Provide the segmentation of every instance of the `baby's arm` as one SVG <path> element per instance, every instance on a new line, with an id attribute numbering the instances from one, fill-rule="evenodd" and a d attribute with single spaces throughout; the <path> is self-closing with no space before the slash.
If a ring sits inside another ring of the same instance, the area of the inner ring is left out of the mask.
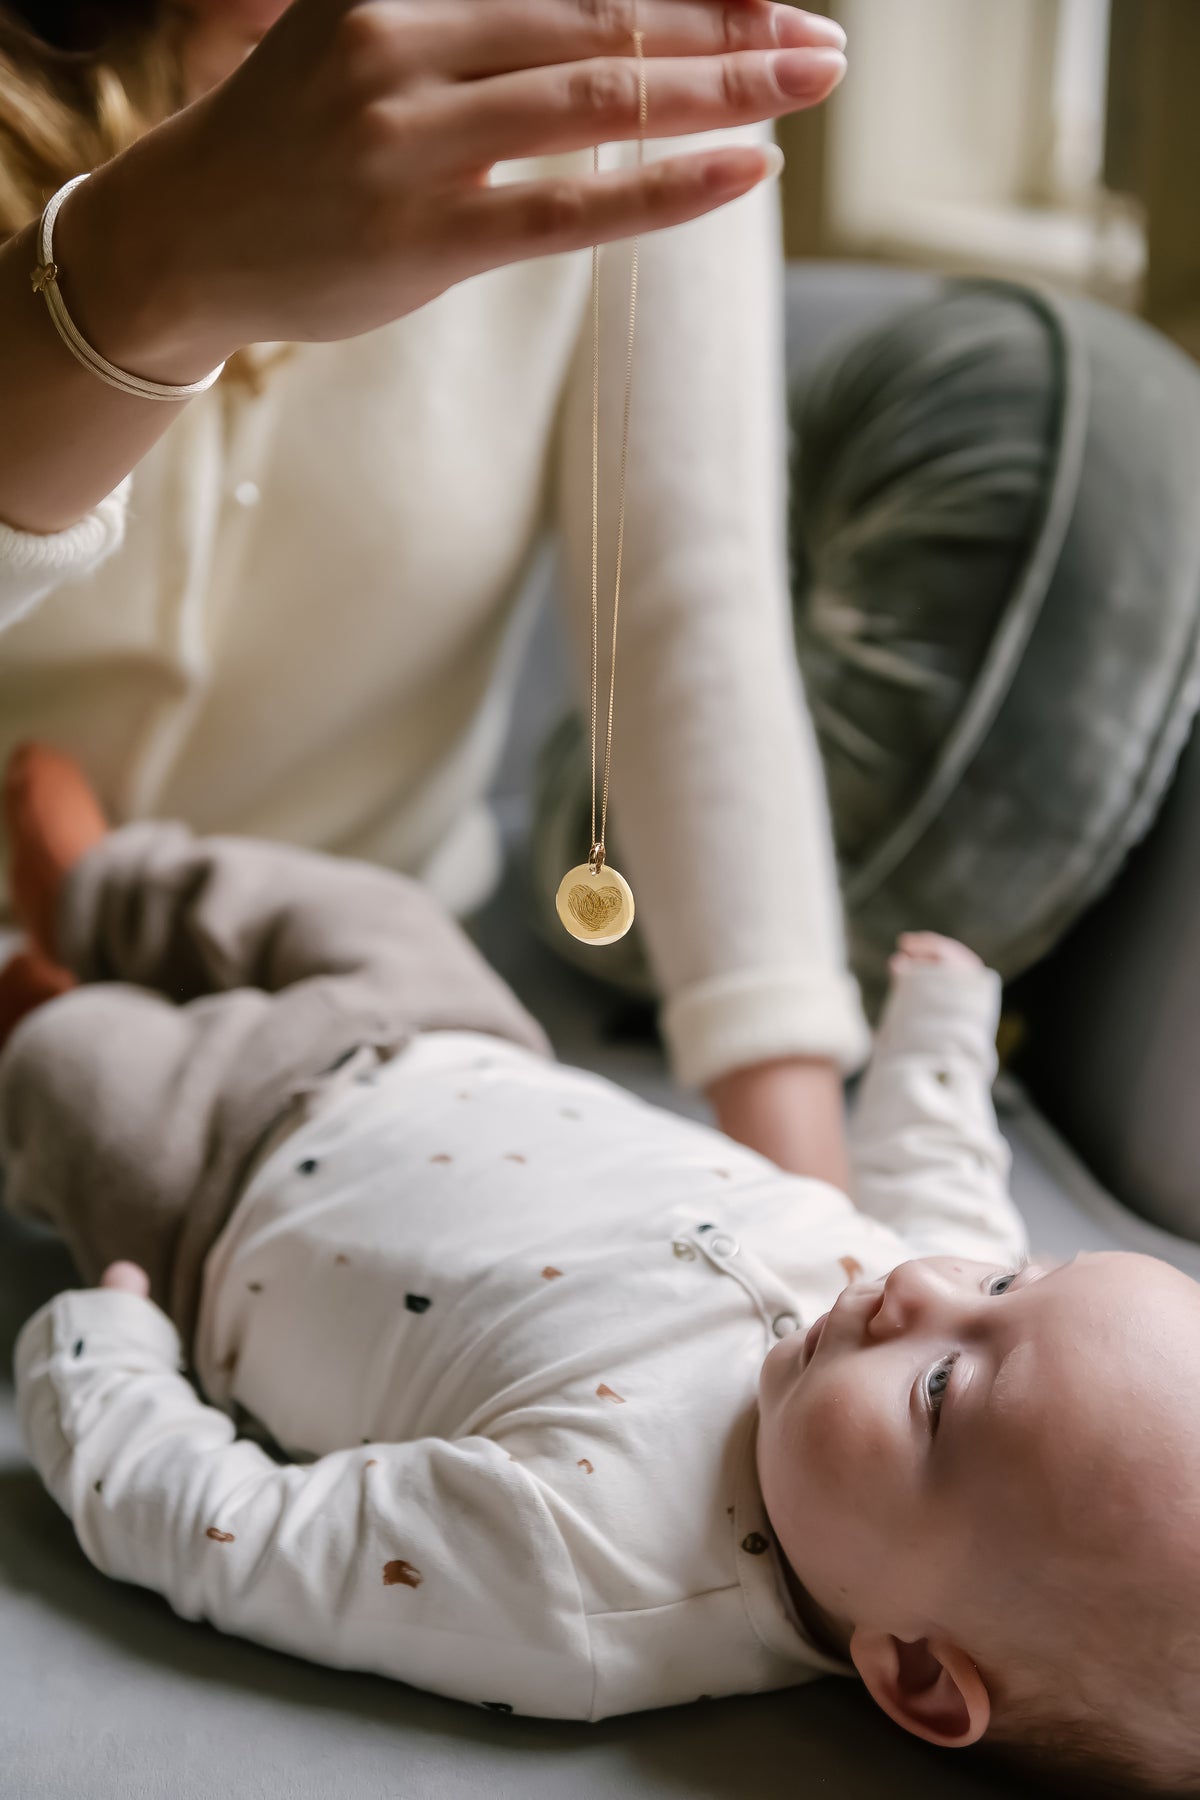
<path id="1" fill-rule="evenodd" d="M 15 1352 L 18 1396 L 26 1444 L 42 1478 L 73 1522 L 84 1553 L 104 1573 L 160 1591 L 180 1615 L 334 1666 L 378 1671 L 464 1700 L 559 1716 L 587 1716 L 592 1692 L 577 1576 L 535 1481 L 496 1444 L 481 1438 L 372 1445 L 332 1453 L 307 1466 L 277 1465 L 254 1443 L 237 1439 L 229 1417 L 200 1401 L 180 1371 L 180 1339 L 163 1313 L 132 1291 L 62 1293 L 24 1326 Z"/>
<path id="2" fill-rule="evenodd" d="M 860 1089 L 852 1130 L 853 1195 L 860 1208 L 898 1231 L 916 1255 L 955 1254 L 1008 1267 L 1027 1251 L 1027 1232 L 1008 1192 L 1009 1153 L 997 1124 L 990 1091 L 996 1074 L 995 1036 L 1000 1004 L 1000 979 L 963 946 L 928 933 L 905 938 L 892 964 L 892 983 L 871 1062 Z"/>

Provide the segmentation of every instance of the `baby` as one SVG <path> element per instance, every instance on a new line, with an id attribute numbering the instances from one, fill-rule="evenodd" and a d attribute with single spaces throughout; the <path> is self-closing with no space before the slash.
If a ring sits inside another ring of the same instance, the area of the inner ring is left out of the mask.
<path id="1" fill-rule="evenodd" d="M 939 1746 L 1008 1745 L 1100 1793 L 1108 1779 L 1150 1791 L 1190 1792 L 1200 1773 L 1200 1417 L 1189 1384 L 1200 1359 L 1200 1292 L 1190 1279 L 1146 1256 L 1088 1254 L 1058 1268 L 1029 1261 L 990 1099 L 999 981 L 962 947 L 929 936 L 905 940 L 855 1120 L 854 1201 L 550 1057 L 539 1027 L 419 888 L 386 872 L 247 841 L 195 839 L 179 827 L 140 823 L 111 833 L 74 765 L 39 750 L 16 758 L 7 791 L 14 899 L 33 945 L 0 976 L 0 1151 L 8 1206 L 59 1228 L 93 1287 L 61 1294 L 25 1325 L 16 1352 L 19 1405 L 31 1457 L 97 1568 L 161 1592 L 180 1614 L 337 1667 L 372 1670 L 495 1710 L 582 1719 L 855 1672 L 896 1723 Z"/>

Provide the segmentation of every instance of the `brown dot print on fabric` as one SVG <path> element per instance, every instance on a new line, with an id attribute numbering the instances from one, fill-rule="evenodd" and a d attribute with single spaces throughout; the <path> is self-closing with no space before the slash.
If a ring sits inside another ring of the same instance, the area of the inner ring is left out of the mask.
<path id="1" fill-rule="evenodd" d="M 731 1179 L 731 1171 L 724 1168 L 716 1168 L 711 1172 L 719 1178 L 725 1180 Z"/>
<path id="2" fill-rule="evenodd" d="M 413 1293 L 407 1293 L 405 1297 L 405 1305 L 407 1310 L 418 1315 L 426 1312 L 432 1303 L 429 1297 Z"/>
<path id="3" fill-rule="evenodd" d="M 103 1483 L 102 1479 L 97 1479 L 93 1485 L 93 1491 L 98 1494 L 102 1493 Z"/>
<path id="4" fill-rule="evenodd" d="M 206 1538 L 215 1542 L 225 1544 L 235 1542 L 234 1534 L 223 1531 L 211 1525 L 205 1532 Z"/>
<path id="5" fill-rule="evenodd" d="M 82 1355 L 84 1348 L 84 1339 L 79 1339 L 74 1344 L 72 1350 L 72 1356 L 77 1359 Z"/>
<path id="6" fill-rule="evenodd" d="M 306 1158 L 298 1166 L 298 1173 L 305 1175 L 309 1175 L 316 1172 L 319 1166 L 318 1160 L 311 1158 Z"/>
<path id="7" fill-rule="evenodd" d="M 247 1285 L 249 1292 L 256 1294 L 263 1292 L 263 1284 L 259 1282 L 249 1282 Z"/>
<path id="8" fill-rule="evenodd" d="M 421 1573 L 410 1563 L 402 1559 L 387 1561 L 383 1567 L 383 1582 L 385 1586 L 402 1585 L 414 1589 L 420 1586 L 423 1580 Z"/>
<path id="9" fill-rule="evenodd" d="M 595 1391 L 597 1397 L 608 1399 L 618 1404 L 625 1404 L 624 1398 L 618 1394 L 605 1383 L 600 1383 Z"/>
<path id="10" fill-rule="evenodd" d="M 461 1101 L 469 1101 L 472 1097 L 470 1092 L 463 1091 L 458 1093 L 455 1097 Z"/>
<path id="11" fill-rule="evenodd" d="M 579 1120 L 582 1115 L 577 1109 L 571 1108 L 562 1108 L 560 1114 L 564 1118 L 574 1120 Z"/>
<path id="12" fill-rule="evenodd" d="M 453 1160 L 452 1156 L 446 1153 L 438 1153 L 431 1156 L 429 1160 L 431 1164 L 450 1164 Z"/>
<path id="13" fill-rule="evenodd" d="M 343 1253 L 338 1253 L 335 1257 L 335 1265 L 342 1266 L 348 1265 L 350 1260 L 348 1256 Z"/>
<path id="14" fill-rule="evenodd" d="M 751 1532 L 741 1541 L 741 1548 L 748 1554 L 757 1556 L 765 1553 L 769 1547 L 769 1543 L 766 1537 L 757 1532 Z"/>
<path id="15" fill-rule="evenodd" d="M 218 1372 L 227 1375 L 235 1374 L 238 1362 L 238 1355 L 236 1351 L 232 1351 L 218 1364 Z"/>
<path id="16" fill-rule="evenodd" d="M 853 1257 L 848 1255 L 840 1258 L 839 1263 L 844 1272 L 848 1282 L 852 1282 L 860 1278 L 863 1273 L 862 1265 Z"/>
<path id="17" fill-rule="evenodd" d="M 551 1265 L 547 1265 L 541 1270 L 542 1279 L 551 1280 L 562 1277 L 563 1271 Z"/>
<path id="18" fill-rule="evenodd" d="M 366 1460 L 363 1468 L 369 1468 L 377 1465 L 377 1459 L 373 1458 Z"/>
<path id="19" fill-rule="evenodd" d="M 590 1475 L 594 1473 L 594 1469 L 592 1463 L 586 1458 L 582 1458 L 577 1461 L 577 1467 L 584 1469 L 586 1473 Z"/>
<path id="20" fill-rule="evenodd" d="M 505 1153 L 504 1159 L 519 1164 L 524 1164 L 528 1161 L 524 1154 L 517 1153 Z"/>
<path id="21" fill-rule="evenodd" d="M 951 1078 L 949 1072 L 945 1070 L 938 1070 L 936 1073 L 936 1080 L 941 1085 L 949 1085 Z"/>

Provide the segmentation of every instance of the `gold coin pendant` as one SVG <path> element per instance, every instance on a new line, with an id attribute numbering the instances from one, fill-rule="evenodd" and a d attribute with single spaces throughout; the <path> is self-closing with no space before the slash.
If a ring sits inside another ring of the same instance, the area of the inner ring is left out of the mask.
<path id="1" fill-rule="evenodd" d="M 622 875 L 606 863 L 596 874 L 587 863 L 572 868 L 562 879 L 556 894 L 556 908 L 561 921 L 568 932 L 580 942 L 597 946 L 614 943 L 626 934 L 633 922 L 635 909 L 632 891 Z"/>

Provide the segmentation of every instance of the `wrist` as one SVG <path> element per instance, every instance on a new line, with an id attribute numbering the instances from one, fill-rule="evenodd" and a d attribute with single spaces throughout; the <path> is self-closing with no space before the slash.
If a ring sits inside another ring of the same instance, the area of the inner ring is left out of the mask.
<path id="1" fill-rule="evenodd" d="M 60 270 L 60 288 L 73 322 L 89 344 L 116 367 L 147 379 L 178 386 L 200 380 L 239 347 L 211 307 L 187 231 L 188 215 L 182 196 L 174 191 L 167 159 L 145 140 L 102 168 L 66 198 L 55 226 L 55 258 Z"/>
<path id="2" fill-rule="evenodd" d="M 706 1091 L 721 1129 L 791 1172 L 824 1180 L 845 1190 L 848 1180 L 842 1075 L 836 1063 L 821 1058 L 783 1057 L 730 1071 L 710 1083 Z"/>

